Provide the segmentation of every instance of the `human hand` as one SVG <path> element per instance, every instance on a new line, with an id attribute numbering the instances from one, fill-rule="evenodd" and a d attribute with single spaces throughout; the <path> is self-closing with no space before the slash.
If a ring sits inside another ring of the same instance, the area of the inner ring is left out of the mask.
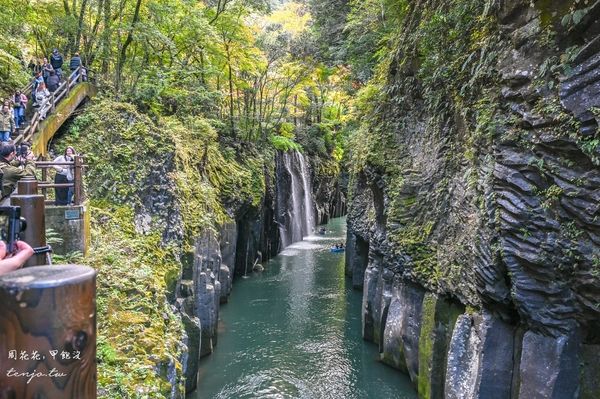
<path id="1" fill-rule="evenodd" d="M 33 255 L 34 251 L 30 245 L 23 241 L 16 241 L 17 251 L 13 254 L 7 254 L 7 247 L 5 241 L 0 241 L 0 275 L 16 270 L 23 266 L 24 263 Z"/>

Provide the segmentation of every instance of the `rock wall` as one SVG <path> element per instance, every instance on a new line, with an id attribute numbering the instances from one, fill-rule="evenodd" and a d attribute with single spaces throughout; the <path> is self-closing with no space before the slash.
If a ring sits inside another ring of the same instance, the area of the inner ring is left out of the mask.
<path id="1" fill-rule="evenodd" d="M 316 211 L 316 220 L 317 224 L 324 224 L 328 223 L 330 219 L 345 216 L 347 213 L 347 181 L 348 177 L 344 172 L 339 175 L 320 175 L 314 170 L 312 174 L 313 188 L 313 194 L 315 199 Z"/>
<path id="2" fill-rule="evenodd" d="M 198 370 L 198 365 L 200 358 L 210 354 L 213 350 L 217 343 L 217 334 L 220 303 L 226 302 L 231 291 L 233 276 L 228 265 L 224 263 L 221 253 L 221 248 L 225 248 L 225 253 L 230 252 L 229 245 L 219 241 L 214 234 L 208 232 L 196 240 L 194 251 L 187 254 L 181 279 L 178 284 L 176 303 L 178 309 L 181 314 L 187 337 L 187 356 L 185 363 L 186 392 L 191 392 L 196 389 Z M 225 226 L 222 237 L 227 239 L 232 226 Z"/>
<path id="3" fill-rule="evenodd" d="M 274 166 L 272 169 L 265 168 L 264 173 L 265 183 L 265 191 L 260 206 L 256 207 L 246 204 L 242 204 L 231 210 L 232 214 L 236 215 L 236 243 L 234 249 L 235 266 L 232 270 L 237 277 L 250 273 L 254 265 L 265 261 L 276 255 L 281 250 L 279 229 L 276 219 L 276 200 L 277 196 L 276 171 Z"/>
<path id="4" fill-rule="evenodd" d="M 409 374 L 422 398 L 600 398 L 596 379 L 600 366 L 589 361 L 590 353 L 597 353 L 600 293 L 600 156 L 598 67 L 600 60 L 600 2 L 500 1 L 450 1 L 425 0 L 409 5 L 388 73 L 360 134 L 368 136 L 354 143 L 354 161 L 349 190 L 347 273 L 355 280 L 363 274 L 363 337 L 380 345 L 381 360 Z"/>

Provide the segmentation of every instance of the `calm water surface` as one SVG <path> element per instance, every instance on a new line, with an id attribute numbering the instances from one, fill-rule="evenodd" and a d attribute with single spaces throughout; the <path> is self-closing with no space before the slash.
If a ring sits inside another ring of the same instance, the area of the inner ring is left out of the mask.
<path id="1" fill-rule="evenodd" d="M 344 277 L 344 254 L 330 253 L 329 248 L 333 243 L 345 240 L 345 219 L 335 219 L 327 227 L 328 235 L 310 237 L 285 249 L 281 254 L 266 264 L 265 271 L 236 281 L 229 303 L 221 306 L 219 340 L 214 354 L 202 360 L 198 391 L 189 398 L 198 399 L 229 398 L 233 399 L 252 398 L 337 398 L 409 399 L 416 398 L 415 392 L 406 376 L 378 362 L 377 347 L 361 339 L 361 293 L 352 289 L 350 280 Z"/>

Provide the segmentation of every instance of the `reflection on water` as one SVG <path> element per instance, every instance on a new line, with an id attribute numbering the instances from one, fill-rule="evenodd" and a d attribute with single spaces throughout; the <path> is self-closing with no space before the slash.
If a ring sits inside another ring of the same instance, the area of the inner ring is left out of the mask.
<path id="1" fill-rule="evenodd" d="M 361 325 L 361 293 L 353 290 L 350 282 L 344 276 L 344 253 L 330 253 L 329 249 L 334 243 L 344 241 L 344 219 L 336 219 L 327 226 L 328 233 L 323 236 L 311 236 L 286 248 L 281 254 L 266 264 L 266 270 L 247 279 L 237 279 L 229 303 L 222 306 L 220 314 L 222 331 L 215 352 L 201 362 L 199 389 L 191 398 L 196 399 L 229 398 L 233 399 L 250 398 L 350 398 L 391 398 L 417 398 L 406 376 L 379 363 L 376 346 L 363 341 L 360 335 Z"/>

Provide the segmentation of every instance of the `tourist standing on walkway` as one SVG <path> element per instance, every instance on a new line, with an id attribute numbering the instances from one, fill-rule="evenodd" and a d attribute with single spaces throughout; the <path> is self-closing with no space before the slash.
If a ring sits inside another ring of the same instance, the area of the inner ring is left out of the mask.
<path id="1" fill-rule="evenodd" d="M 60 82 L 60 78 L 58 74 L 53 70 L 51 70 L 46 82 L 47 88 L 51 94 L 52 93 L 54 92 L 58 89 Z"/>
<path id="2" fill-rule="evenodd" d="M 31 93 L 32 102 L 33 106 L 36 106 L 37 101 L 36 96 L 36 91 L 40 83 L 44 83 L 45 82 L 40 71 L 36 73 L 32 88 L 32 95 Z"/>
<path id="3" fill-rule="evenodd" d="M 62 66 L 64 62 L 63 57 L 59 52 L 58 49 L 54 49 L 51 55 L 50 59 L 50 63 L 55 71 L 60 80 L 62 77 Z"/>
<path id="4" fill-rule="evenodd" d="M 38 112 L 42 121 L 44 119 L 50 106 L 49 100 L 50 94 L 46 87 L 45 83 L 41 82 L 38 86 L 35 92 L 35 98 L 37 105 L 39 108 Z"/>
<path id="5" fill-rule="evenodd" d="M 38 72 L 37 74 L 36 72 L 35 78 L 33 83 L 32 92 L 32 97 L 35 97 L 33 93 L 34 93 L 40 83 L 45 83 L 45 80 L 42 75 L 42 72 Z M 33 99 L 35 103 L 35 98 L 33 98 Z"/>
<path id="6" fill-rule="evenodd" d="M 42 75 L 45 83 L 46 82 L 47 84 L 47 80 L 50 74 L 50 71 L 54 70 L 53 66 L 49 63 L 47 58 L 45 58 L 43 59 L 42 70 Z"/>
<path id="7" fill-rule="evenodd" d="M 25 115 L 25 111 L 28 100 L 26 95 L 17 90 L 15 93 L 13 102 L 14 112 L 15 126 L 17 130 L 23 123 Z"/>
<path id="8" fill-rule="evenodd" d="M 4 103 L 0 112 L 0 141 L 6 142 L 10 140 L 10 136 L 15 130 L 15 125 L 13 116 L 13 112 L 10 109 L 8 103 Z"/>
<path id="9" fill-rule="evenodd" d="M 69 67 L 71 72 L 75 71 L 78 67 L 82 64 L 80 56 L 78 52 L 76 52 L 73 56 L 70 61 Z"/>
<path id="10" fill-rule="evenodd" d="M 35 165 L 33 152 L 30 152 L 25 159 L 24 163 L 16 160 L 16 148 L 14 144 L 4 143 L 0 143 L 0 170 L 3 176 L 2 181 L 2 198 L 9 196 L 13 192 L 18 181 L 22 178 L 28 176 L 35 177 Z"/>
<path id="11" fill-rule="evenodd" d="M 74 166 L 66 165 L 57 165 L 53 167 L 57 172 L 54 180 L 55 184 L 73 183 L 74 179 Z M 72 202 L 73 192 L 73 187 L 55 187 L 55 205 L 68 205 Z M 73 147 L 67 146 L 63 154 L 54 159 L 54 163 L 59 163 L 74 162 L 75 151 Z"/>

